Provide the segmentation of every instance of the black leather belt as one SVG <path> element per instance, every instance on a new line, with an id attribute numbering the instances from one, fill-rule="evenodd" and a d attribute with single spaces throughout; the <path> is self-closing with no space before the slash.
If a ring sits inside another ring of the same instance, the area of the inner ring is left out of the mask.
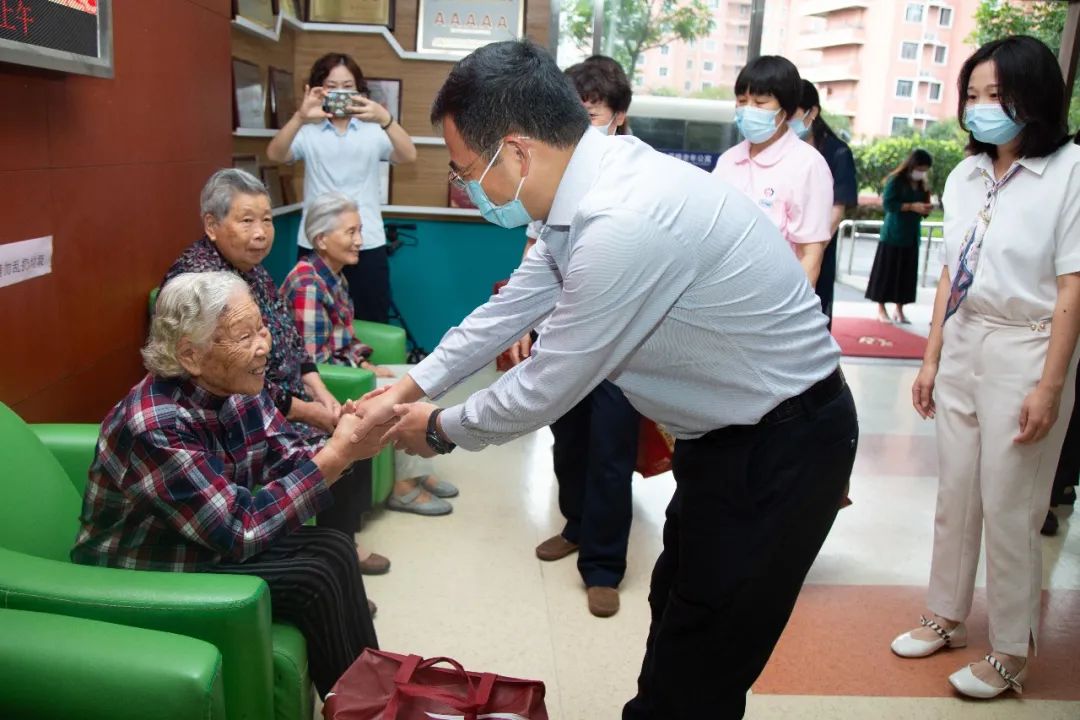
<path id="1" fill-rule="evenodd" d="M 768 425 L 777 423 L 806 414 L 824 406 L 838 397 L 846 386 L 846 381 L 839 367 L 834 372 L 824 379 L 818 382 L 802 393 L 782 402 L 762 417 L 757 425 Z"/>

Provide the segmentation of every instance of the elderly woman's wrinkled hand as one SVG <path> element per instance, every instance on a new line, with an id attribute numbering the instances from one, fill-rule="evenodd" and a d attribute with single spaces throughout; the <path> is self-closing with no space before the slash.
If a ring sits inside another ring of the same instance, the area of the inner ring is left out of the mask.
<path id="1" fill-rule="evenodd" d="M 370 458 L 377 454 L 386 444 L 383 440 L 383 435 L 391 428 L 392 423 L 374 427 L 370 432 L 364 432 L 363 420 L 358 416 L 351 414 L 343 414 L 333 435 L 334 440 L 340 442 L 340 447 L 349 459 L 353 461 Z"/>

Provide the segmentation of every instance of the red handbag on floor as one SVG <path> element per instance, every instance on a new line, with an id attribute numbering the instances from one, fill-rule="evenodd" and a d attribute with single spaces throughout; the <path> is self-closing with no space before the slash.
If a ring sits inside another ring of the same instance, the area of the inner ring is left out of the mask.
<path id="1" fill-rule="evenodd" d="M 367 649 L 339 679 L 327 696 L 323 708 L 324 720 L 548 720 L 544 701 L 545 687 L 542 682 L 509 678 L 487 673 L 468 672 L 456 661 L 443 657 L 423 659 L 415 655 L 404 655 Z M 450 664 L 452 669 L 434 667 L 442 663 Z"/>

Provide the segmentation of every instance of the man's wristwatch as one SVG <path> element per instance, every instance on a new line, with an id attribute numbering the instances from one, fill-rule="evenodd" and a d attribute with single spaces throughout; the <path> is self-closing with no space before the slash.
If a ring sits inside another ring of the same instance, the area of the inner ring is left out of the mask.
<path id="1" fill-rule="evenodd" d="M 443 409 L 438 408 L 431 413 L 428 422 L 426 436 L 426 440 L 429 446 L 438 454 L 448 454 L 457 446 L 444 437 L 440 432 L 437 425 L 437 420 Z"/>

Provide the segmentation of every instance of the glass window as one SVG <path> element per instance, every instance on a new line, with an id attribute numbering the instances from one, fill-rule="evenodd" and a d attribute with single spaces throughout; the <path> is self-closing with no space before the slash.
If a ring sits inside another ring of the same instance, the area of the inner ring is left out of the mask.
<path id="1" fill-rule="evenodd" d="M 916 60 L 918 52 L 918 44 L 914 42 L 902 42 L 901 53 L 901 59 L 906 60 Z"/>
<path id="2" fill-rule="evenodd" d="M 747 47 L 742 45 L 738 45 L 740 46 L 736 46 L 736 58 L 740 60 L 745 60 L 747 53 Z"/>
<path id="3" fill-rule="evenodd" d="M 891 135 L 895 135 L 904 133 L 910 124 L 909 118 L 905 117 L 893 116 L 891 124 Z"/>
<path id="4" fill-rule="evenodd" d="M 686 81 L 685 83 L 684 81 L 684 90 L 689 91 L 691 88 L 691 83 L 690 81 Z"/>
<path id="5" fill-rule="evenodd" d="M 921 23 L 923 19 L 924 7 L 921 3 L 908 3 L 905 14 L 905 18 L 907 22 Z"/>
<path id="6" fill-rule="evenodd" d="M 940 102 L 942 95 L 942 84 L 937 82 L 933 82 L 929 84 L 928 96 L 930 101 Z"/>
<path id="7" fill-rule="evenodd" d="M 742 17 L 749 17 L 751 13 L 751 4 L 741 4 L 739 7 L 739 15 Z"/>
<path id="8" fill-rule="evenodd" d="M 715 66 L 713 61 L 705 61 L 703 65 L 704 71 L 709 72 L 713 71 Z"/>
<path id="9" fill-rule="evenodd" d="M 913 87 L 913 82 L 910 80 L 897 80 L 895 95 L 899 98 L 908 98 L 912 97 Z"/>
<path id="10" fill-rule="evenodd" d="M 660 51 L 661 49 L 661 55 L 665 56 L 669 54 L 670 50 L 669 46 L 667 45 L 662 45 Z"/>
<path id="11" fill-rule="evenodd" d="M 636 66 L 639 67 L 644 67 L 645 65 L 646 59 L 644 55 L 639 55 L 637 58 L 636 62 Z"/>
<path id="12" fill-rule="evenodd" d="M 693 68 L 693 60 L 687 60 L 686 65 L 686 67 L 688 70 Z"/>
<path id="13" fill-rule="evenodd" d="M 952 27 L 952 18 L 953 10 L 949 8 L 941 8 L 940 11 L 939 22 L 939 26 L 944 27 Z"/>
<path id="14" fill-rule="evenodd" d="M 934 63 L 942 65 L 946 64 L 947 58 L 947 46 L 936 46 L 934 50 Z"/>
<path id="15" fill-rule="evenodd" d="M 668 76 L 668 68 L 666 67 L 661 67 L 659 70 L 659 76 L 664 77 Z"/>
<path id="16" fill-rule="evenodd" d="M 705 47 L 706 51 L 714 52 L 717 48 L 717 44 L 715 40 L 709 39 L 705 41 Z"/>
<path id="17" fill-rule="evenodd" d="M 706 81 L 702 83 L 702 89 L 705 90 L 709 89 L 713 86 L 711 82 Z"/>

